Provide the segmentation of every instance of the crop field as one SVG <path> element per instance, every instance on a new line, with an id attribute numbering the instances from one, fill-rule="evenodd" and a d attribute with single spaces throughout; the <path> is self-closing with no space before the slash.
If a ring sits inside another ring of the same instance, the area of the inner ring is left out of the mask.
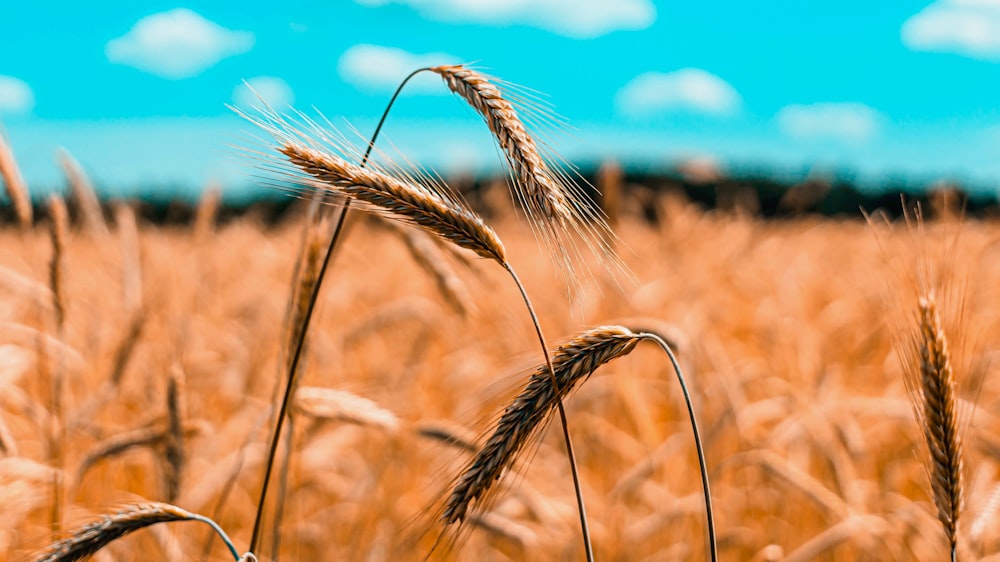
<path id="1" fill-rule="evenodd" d="M 833 218 L 802 212 L 818 205 L 830 188 L 809 182 L 767 201 L 739 182 L 716 183 L 714 209 L 678 190 L 628 183 L 621 169 L 609 163 L 596 175 L 599 203 L 532 136 L 495 80 L 461 64 L 417 69 L 436 75 L 479 115 L 509 167 L 509 182 L 488 183 L 466 197 L 417 168 L 395 166 L 373 149 L 381 124 L 363 154 L 313 117 L 264 107 L 234 110 L 271 139 L 245 152 L 269 185 L 300 196 L 280 221 L 222 208 L 219 192 L 207 189 L 189 221 L 152 221 L 132 202 L 99 201 L 81 166 L 65 151 L 59 157 L 70 191 L 32 202 L 10 150 L 0 137 L 0 172 L 9 202 L 0 234 L 0 530 L 0 550 L 8 560 L 357 560 L 759 560 L 989 560 L 1000 547 L 999 386 L 990 365 L 999 341 L 1000 227 L 987 215 L 963 219 L 961 194 L 945 185 L 902 214 L 880 207 Z"/>
<path id="2" fill-rule="evenodd" d="M 999 342 L 996 278 L 1000 275 L 1000 227 L 932 212 L 921 226 L 810 217 L 773 221 L 702 209 L 678 197 L 658 198 L 659 223 L 641 220 L 624 199 L 616 227 L 619 253 L 635 277 L 617 284 L 595 264 L 572 304 L 552 262 L 538 246 L 523 218 L 508 210 L 488 218 L 530 294 L 551 349 L 589 328 L 611 324 L 660 333 L 673 346 L 691 391 L 708 467 L 721 560 L 944 560 L 949 549 L 927 476 L 940 472 L 926 454 L 924 431 L 904 382 L 912 354 L 895 351 L 918 326 L 918 293 L 927 282 L 940 292 L 940 311 L 951 348 L 962 459 L 957 537 L 959 559 L 989 559 L 1000 547 L 996 513 L 1000 498 L 996 409 L 1000 393 L 988 363 Z M 71 208 L 74 221 L 51 230 L 45 217 L 34 228 L 0 230 L 0 500 L 0 550 L 8 560 L 31 559 L 82 525 L 141 502 L 163 501 L 215 520 L 244 552 L 254 523 L 277 396 L 284 382 L 298 268 L 307 272 L 316 238 L 329 237 L 329 222 L 312 218 L 306 206 L 275 227 L 248 216 L 215 225 L 209 200 L 192 225 L 155 226 L 122 204 L 104 221 Z M 500 487 L 470 507 L 459 532 L 449 528 L 435 549 L 443 502 L 502 412 L 543 359 L 519 294 L 503 270 L 465 250 L 454 252 L 424 236 L 356 214 L 326 276 L 307 340 L 257 553 L 260 560 L 576 560 L 583 551 L 572 481 L 557 418 L 528 442 Z M 657 346 L 641 340 L 632 352 L 600 367 L 564 400 L 597 560 L 697 560 L 707 558 L 706 515 L 690 422 L 669 360 Z M 207 526 L 191 522 L 151 525 L 97 551 L 96 560 L 224 560 L 232 557 Z M 922 269 L 933 271 L 928 281 L 913 281 Z"/>

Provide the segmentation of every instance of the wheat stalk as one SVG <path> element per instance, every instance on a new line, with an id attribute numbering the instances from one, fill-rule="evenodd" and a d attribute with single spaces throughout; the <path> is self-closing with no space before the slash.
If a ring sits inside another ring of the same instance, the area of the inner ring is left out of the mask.
<path id="1" fill-rule="evenodd" d="M 61 197 L 53 194 L 48 201 L 49 223 L 49 229 L 52 249 L 52 257 L 49 264 L 49 276 L 50 288 L 53 294 L 54 312 L 57 329 L 61 330 L 65 320 L 65 304 L 63 292 L 63 278 L 64 258 L 68 236 L 69 224 L 69 217 L 65 203 Z"/>
<path id="2" fill-rule="evenodd" d="M 64 200 L 58 195 L 51 195 L 48 206 L 52 255 L 49 265 L 49 283 L 53 298 L 53 305 L 57 337 L 63 340 L 65 321 L 64 270 L 69 224 L 68 212 Z M 50 448 L 53 466 L 60 471 L 53 481 L 53 500 L 51 514 L 51 527 L 54 532 L 58 532 L 61 526 L 62 514 L 62 505 L 64 501 L 64 486 L 61 474 L 65 461 L 64 444 L 66 440 L 66 425 L 63 413 L 63 381 L 65 374 L 64 365 L 60 362 L 51 374 L 50 409 L 52 426 L 50 430 Z"/>
<path id="3" fill-rule="evenodd" d="M 136 212 L 133 206 L 125 203 L 115 204 L 114 211 L 115 224 L 120 237 L 122 260 L 122 286 L 125 309 L 133 314 L 137 314 L 142 307 L 143 300 L 142 281 L 141 253 L 139 233 Z"/>
<path id="4" fill-rule="evenodd" d="M 33 219 L 33 209 L 27 186 L 22 176 L 12 151 L 3 134 L 0 134 L 0 176 L 4 183 L 7 194 L 13 206 L 21 228 L 26 229 L 31 226 Z"/>
<path id="5" fill-rule="evenodd" d="M 211 526 L 227 545 L 235 560 L 240 560 L 240 556 L 231 541 L 218 524 L 206 517 L 169 504 L 159 502 L 136 504 L 112 515 L 106 515 L 100 520 L 83 526 L 77 529 L 67 538 L 53 544 L 43 553 L 35 558 L 35 562 L 71 562 L 88 558 L 112 542 L 130 533 L 158 523 L 185 521 L 200 521 Z"/>

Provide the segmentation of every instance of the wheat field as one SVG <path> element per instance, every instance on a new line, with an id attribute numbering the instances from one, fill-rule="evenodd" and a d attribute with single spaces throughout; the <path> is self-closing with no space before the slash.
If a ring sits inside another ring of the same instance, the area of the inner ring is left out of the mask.
<path id="1" fill-rule="evenodd" d="M 959 559 L 989 559 L 1000 547 L 996 513 L 1000 500 L 1000 421 L 993 413 L 1000 395 L 989 362 L 999 334 L 995 278 L 1000 274 L 999 228 L 991 222 L 930 217 L 922 228 L 805 216 L 780 222 L 703 209 L 668 194 L 658 199 L 660 222 L 651 225 L 625 204 L 617 225 L 620 255 L 637 280 L 619 285 L 598 272 L 572 305 L 551 260 L 540 251 L 523 219 L 502 210 L 489 218 L 532 297 L 551 346 L 587 328 L 609 323 L 659 331 L 672 342 L 691 387 L 708 463 L 721 560 L 947 560 L 949 545 L 932 500 L 922 434 L 895 348 L 917 313 L 912 274 L 928 264 L 965 299 L 961 318 L 950 324 L 965 452 L 963 513 L 957 527 Z M 215 226 L 209 215 L 192 225 L 152 226 L 121 205 L 106 231 L 75 222 L 60 244 L 60 283 L 52 290 L 53 239 L 45 226 L 0 230 L 0 500 L 0 550 L 8 560 L 31 559 L 69 531 L 127 503 L 165 501 L 212 518 L 245 550 L 261 485 L 270 414 L 287 356 L 289 302 L 307 223 L 304 210 L 274 227 L 247 215 Z M 434 244 L 439 270 L 417 261 L 405 233 L 357 215 L 325 281 L 309 336 L 286 446 L 287 478 L 271 496 L 259 560 L 575 560 L 583 557 L 575 501 L 557 421 L 529 445 L 500 490 L 472 510 L 461 530 L 431 550 L 448 489 L 541 357 L 532 326 L 504 272 L 467 251 L 454 255 Z M 641 342 L 632 353 L 602 367 L 565 400 L 598 560 L 698 560 L 706 558 L 705 511 L 690 424 L 670 365 L 656 347 Z M 207 527 L 175 522 L 134 533 L 97 552 L 97 560 L 223 560 L 231 557 Z"/>

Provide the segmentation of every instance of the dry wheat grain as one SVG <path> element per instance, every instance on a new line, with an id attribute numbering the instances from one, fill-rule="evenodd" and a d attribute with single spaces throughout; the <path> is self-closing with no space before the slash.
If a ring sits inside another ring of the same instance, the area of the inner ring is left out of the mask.
<path id="1" fill-rule="evenodd" d="M 92 234 L 105 235 L 109 232 L 106 224 L 100 202 L 89 178 L 80 163 L 65 149 L 60 149 L 57 154 L 57 160 L 67 178 L 72 198 L 79 210 L 84 228 Z"/>
<path id="2" fill-rule="evenodd" d="M 26 229 L 31 226 L 33 219 L 33 209 L 27 186 L 22 176 L 13 153 L 4 136 L 0 133 L 0 176 L 4 183 L 8 197 L 13 205 L 21 228 Z"/>
<path id="3" fill-rule="evenodd" d="M 602 326 L 581 333 L 554 351 L 551 362 L 558 387 L 554 388 L 548 365 L 539 366 L 532 374 L 526 387 L 506 408 L 491 436 L 459 479 L 446 503 L 443 519 L 448 524 L 462 521 L 471 504 L 487 493 L 512 465 L 518 452 L 527 442 L 532 434 L 555 409 L 558 401 L 565 397 L 577 384 L 588 377 L 600 366 L 619 357 L 626 355 L 634 349 L 640 338 L 626 328 L 618 326 Z"/>

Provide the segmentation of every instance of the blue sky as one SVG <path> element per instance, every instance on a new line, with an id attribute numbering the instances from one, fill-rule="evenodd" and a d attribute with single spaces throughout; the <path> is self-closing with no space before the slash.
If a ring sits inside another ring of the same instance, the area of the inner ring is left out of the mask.
<path id="1" fill-rule="evenodd" d="M 62 184 L 54 158 L 56 147 L 65 146 L 88 170 L 101 190 L 112 195 L 184 184 L 194 191 L 210 181 L 240 187 L 253 172 L 251 163 L 230 146 L 247 144 L 249 127 L 224 106 L 245 103 L 244 79 L 280 107 L 316 108 L 332 121 L 369 132 L 398 80 L 418 65 L 468 61 L 502 79 L 543 93 L 572 128 L 552 135 L 554 147 L 571 161 L 614 159 L 651 169 L 689 158 L 708 159 L 733 172 L 750 168 L 789 173 L 844 171 L 873 182 L 886 177 L 966 180 L 993 192 L 1000 174 L 1000 0 L 960 0 L 873 2 L 655 2 L 648 0 L 311 0 L 295 2 L 11 2 L 0 20 L 0 117 L 29 183 L 41 190 Z M 409 159 L 447 172 L 499 168 L 500 162 L 480 121 L 430 75 L 408 91 L 391 116 L 385 134 Z"/>

